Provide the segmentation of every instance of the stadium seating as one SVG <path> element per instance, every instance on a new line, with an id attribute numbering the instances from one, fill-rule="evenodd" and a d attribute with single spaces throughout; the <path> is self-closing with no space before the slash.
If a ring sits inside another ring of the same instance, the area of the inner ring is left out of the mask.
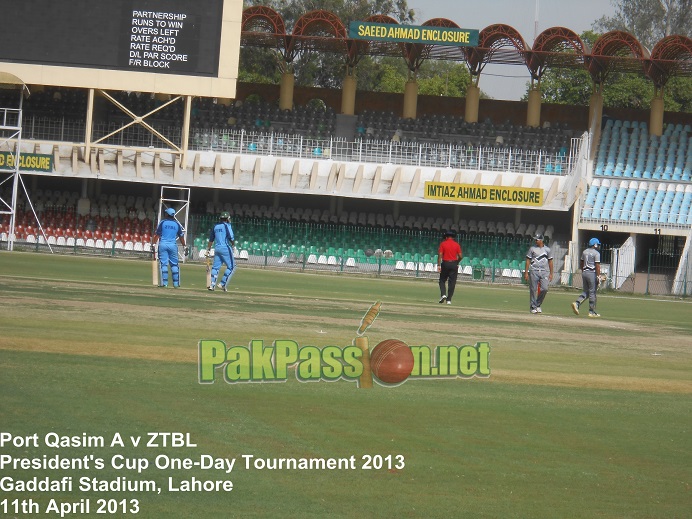
<path id="1" fill-rule="evenodd" d="M 566 155 L 571 139 L 579 134 L 563 122 L 534 128 L 486 119 L 479 123 L 470 123 L 457 116 L 442 114 L 422 114 L 418 119 L 404 119 L 391 112 L 377 112 L 364 110 L 359 115 L 352 140 L 361 139 L 382 144 L 384 155 L 373 155 L 374 161 L 389 155 L 389 143 L 394 141 L 401 145 L 403 161 L 409 152 L 428 165 L 445 164 L 463 168 L 479 168 L 498 171 L 511 170 L 564 174 Z M 291 137 L 305 138 L 305 149 L 314 157 L 328 159 L 334 154 L 315 140 L 334 138 L 336 119 L 335 110 L 316 101 L 304 106 L 297 105 L 291 110 L 279 110 L 275 104 L 259 100 L 224 104 L 209 98 L 195 97 L 193 101 L 189 145 L 191 149 L 266 154 L 279 150 L 281 155 L 296 156 L 304 152 Z M 66 111 L 84 105 L 86 97 L 75 89 L 47 88 L 45 96 L 31 96 L 24 105 L 24 121 L 29 139 L 79 141 L 84 132 L 84 121 L 69 121 L 65 124 Z M 103 144 L 166 147 L 165 143 L 138 125 L 121 128 L 128 119 L 116 106 L 108 103 L 104 121 L 94 121 L 94 135 Z M 146 118 L 148 123 L 165 135 L 178 136 L 184 115 L 179 103 L 174 103 Z M 151 94 L 115 92 L 114 97 L 140 116 L 149 113 L 163 103 Z M 56 93 L 61 94 L 66 109 L 44 110 Z M 35 125 L 35 117 L 53 117 L 55 121 Z M 69 114 L 84 114 L 86 110 L 80 109 Z M 456 146 L 452 152 L 449 146 L 453 142 Z M 41 129 L 42 135 L 35 134 L 37 128 Z M 279 139 L 269 138 L 279 134 Z"/>
<path id="2" fill-rule="evenodd" d="M 583 220 L 619 221 L 640 224 L 686 225 L 690 216 L 690 168 L 692 164 L 692 142 L 690 125 L 668 124 L 660 138 L 654 135 L 649 136 L 645 122 L 609 120 L 604 127 L 594 166 L 594 177 L 585 195 L 581 216 Z M 632 180 L 614 181 L 616 176 Z M 635 178 L 649 181 L 637 182 Z"/>
<path id="3" fill-rule="evenodd" d="M 631 122 L 628 126 L 622 122 L 609 120 L 603 130 L 594 168 L 594 176 L 620 176 L 632 178 L 643 178 L 667 181 L 689 181 L 692 164 L 692 139 L 689 135 L 692 131 L 690 125 L 672 124 L 667 125 L 660 139 L 654 135 L 649 136 L 644 123 Z"/>

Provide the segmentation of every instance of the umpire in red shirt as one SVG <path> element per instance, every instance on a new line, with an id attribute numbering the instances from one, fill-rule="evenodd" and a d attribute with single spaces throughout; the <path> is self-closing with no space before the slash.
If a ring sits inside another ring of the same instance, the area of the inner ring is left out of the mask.
<path id="1" fill-rule="evenodd" d="M 458 274 L 458 266 L 463 257 L 462 250 L 460 244 L 454 239 L 456 235 L 453 231 L 445 231 L 444 238 L 439 247 L 438 254 L 439 285 L 441 297 L 439 301 L 440 304 L 451 304 L 454 292 Z"/>

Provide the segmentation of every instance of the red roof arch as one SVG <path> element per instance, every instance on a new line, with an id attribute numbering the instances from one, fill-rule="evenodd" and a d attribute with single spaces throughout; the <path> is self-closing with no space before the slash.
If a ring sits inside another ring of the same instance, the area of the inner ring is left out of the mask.
<path id="1" fill-rule="evenodd" d="M 268 33 L 284 36 L 286 33 L 285 24 L 283 19 L 279 13 L 269 7 L 259 6 L 253 6 L 244 10 L 242 16 L 242 32 L 270 32 Z"/>
<path id="2" fill-rule="evenodd" d="M 337 54 L 343 57 L 347 67 L 353 67 L 365 55 L 403 57 L 412 72 L 416 72 L 425 59 L 435 59 L 466 62 L 470 73 L 478 78 L 487 63 L 525 65 L 534 79 L 539 79 L 549 67 L 586 68 L 596 84 L 601 84 L 611 71 L 644 73 L 660 87 L 672 76 L 692 77 L 692 44 L 687 36 L 669 36 L 658 42 L 651 54 L 631 35 L 623 31 L 612 31 L 599 37 L 591 50 L 575 32 L 563 27 L 554 27 L 542 32 L 534 41 L 533 48 L 529 48 L 519 32 L 509 25 L 499 24 L 491 25 L 480 31 L 478 47 L 436 45 L 400 42 L 372 41 L 349 38 L 346 27 L 337 15 L 325 10 L 317 10 L 306 13 L 296 23 L 292 33 L 287 33 L 284 21 L 280 14 L 268 7 L 256 6 L 243 10 L 241 38 L 241 46 L 273 48 L 281 53 L 285 63 L 291 63 L 300 52 L 316 51 Z M 455 22 L 441 17 L 424 22 L 424 26 L 460 28 Z M 372 15 L 364 21 L 399 25 L 396 20 L 385 15 Z"/>
<path id="3" fill-rule="evenodd" d="M 340 18 L 332 12 L 320 9 L 308 12 L 297 20 L 293 29 L 292 36 L 287 52 L 288 57 L 294 58 L 300 52 L 306 52 L 319 49 L 328 52 L 333 52 L 347 56 L 348 50 L 346 45 L 347 35 L 346 29 Z"/>
<path id="4" fill-rule="evenodd" d="M 394 46 L 402 56 L 405 56 L 406 49 L 404 43 L 398 42 L 388 42 L 372 41 L 356 39 L 347 39 L 348 55 L 348 61 L 347 65 L 351 66 L 355 66 L 363 56 L 370 54 L 390 54 L 394 51 L 390 50 Z M 368 17 L 364 20 L 365 22 L 382 24 L 399 25 L 397 20 L 387 15 L 376 14 Z"/>
<path id="5" fill-rule="evenodd" d="M 432 50 L 435 46 L 430 44 L 404 43 L 404 57 L 410 71 L 414 72 L 418 70 L 422 64 L 424 60 L 429 58 Z M 423 23 L 422 26 L 429 27 L 456 28 L 461 28 L 454 22 L 445 18 L 433 18 Z"/>
<path id="6" fill-rule="evenodd" d="M 256 46 L 263 46 L 276 48 L 282 51 L 287 47 L 285 22 L 280 14 L 271 8 L 262 6 L 254 6 L 248 8 L 243 11 L 241 26 L 241 44 L 248 45 L 250 42 Z"/>
<path id="7" fill-rule="evenodd" d="M 585 64 L 595 84 L 601 84 L 617 64 L 619 69 L 624 71 L 635 72 L 641 71 L 643 66 L 643 60 L 649 59 L 649 53 L 633 35 L 623 31 L 611 31 L 600 36 L 594 44 L 591 54 L 585 55 Z"/>
<path id="8" fill-rule="evenodd" d="M 497 58 L 495 61 L 503 62 L 504 48 L 509 48 L 509 53 L 514 53 L 518 52 L 523 55 L 527 50 L 527 46 L 523 38 L 519 32 L 511 26 L 503 24 L 495 24 L 487 27 L 480 31 L 478 47 L 467 47 L 464 51 L 466 55 L 469 70 L 472 75 L 479 76 L 482 70 L 491 59 Z"/>
<path id="9" fill-rule="evenodd" d="M 552 27 L 544 31 L 537 36 L 531 50 L 527 52 L 527 66 L 533 78 L 540 79 L 546 68 L 551 67 L 579 66 L 583 64 L 584 55 L 591 52 L 583 41 L 574 31 L 563 27 Z"/>
<path id="10" fill-rule="evenodd" d="M 651 53 L 651 59 L 646 61 L 644 66 L 646 75 L 652 80 L 657 88 L 663 87 L 671 77 L 686 70 L 688 74 L 692 69 L 692 39 L 688 37 L 679 35 L 672 35 L 664 38 L 655 45 Z"/>

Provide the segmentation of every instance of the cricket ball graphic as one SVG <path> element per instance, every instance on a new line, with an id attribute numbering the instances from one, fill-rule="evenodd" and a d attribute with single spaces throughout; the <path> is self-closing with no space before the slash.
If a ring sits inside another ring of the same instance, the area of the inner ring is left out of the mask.
<path id="1" fill-rule="evenodd" d="M 404 382 L 410 375 L 414 366 L 414 356 L 409 346 L 400 340 L 392 339 L 388 339 L 381 342 L 375 346 L 370 355 L 370 365 L 372 373 L 382 382 L 386 384 L 398 384 Z"/>

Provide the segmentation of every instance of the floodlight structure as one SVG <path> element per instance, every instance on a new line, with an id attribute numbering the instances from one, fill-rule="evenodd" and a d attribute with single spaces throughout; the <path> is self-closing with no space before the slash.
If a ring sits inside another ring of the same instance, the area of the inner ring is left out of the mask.
<path id="1" fill-rule="evenodd" d="M 11 74 L 5 73 L 0 73 L 0 87 L 17 90 L 17 107 L 0 107 L 0 158 L 0 187 L 8 182 L 12 182 L 11 194 L 9 198 L 0 195 L 0 214 L 10 214 L 10 220 L 7 235 L 7 250 L 12 251 L 14 246 L 17 215 L 17 195 L 21 184 L 33 214 L 46 243 L 47 238 L 31 200 L 21 175 L 21 155 L 22 111 L 24 98 L 30 95 L 29 89 L 21 79 Z M 48 248 L 53 252 L 49 243 Z"/>

